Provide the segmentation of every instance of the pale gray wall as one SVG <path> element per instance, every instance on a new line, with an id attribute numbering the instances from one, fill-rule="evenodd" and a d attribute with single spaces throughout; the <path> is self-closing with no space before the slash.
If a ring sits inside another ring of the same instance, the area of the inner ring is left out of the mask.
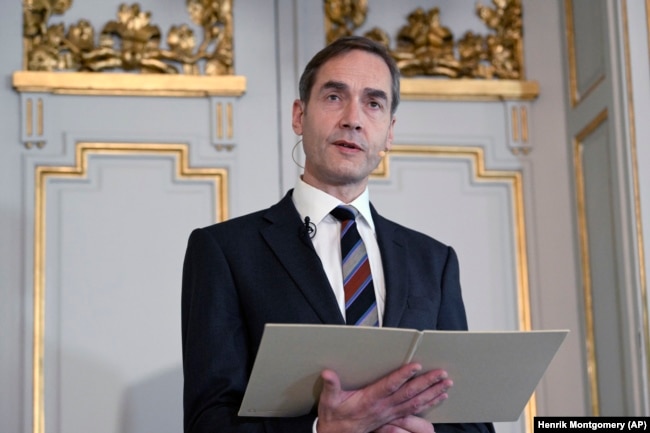
<path id="1" fill-rule="evenodd" d="M 567 328 L 572 331 L 540 386 L 538 400 L 540 415 L 584 415 L 590 412 L 585 366 L 584 317 L 582 311 L 579 264 L 576 236 L 571 150 L 565 110 L 567 93 L 562 1 L 524 1 L 524 19 L 527 78 L 540 82 L 540 97 L 530 106 L 532 153 L 521 160 L 508 154 L 499 138 L 507 131 L 497 131 L 503 106 L 497 104 L 481 113 L 482 104 L 469 104 L 466 109 L 484 120 L 496 116 L 486 140 L 459 138 L 453 124 L 462 121 L 460 113 L 441 137 L 426 128 L 417 129 L 439 113 L 447 113 L 445 106 L 420 111 L 415 103 L 403 104 L 396 137 L 402 142 L 413 141 L 423 144 L 453 144 L 453 140 L 486 146 L 490 169 L 522 169 L 524 182 L 533 328 Z M 235 0 L 235 28 L 236 72 L 248 77 L 248 89 L 238 112 L 239 119 L 253 119 L 254 128 L 244 128 L 238 138 L 238 150 L 230 156 L 210 153 L 205 146 L 194 154 L 193 164 L 224 165 L 232 168 L 230 214 L 235 215 L 261 208 L 277 200 L 293 184 L 298 171 L 289 154 L 296 140 L 290 128 L 290 104 L 296 96 L 296 80 L 310 53 L 322 46 L 321 33 L 312 30 L 322 25 L 319 0 L 311 4 L 301 0 L 253 1 Z M 21 6 L 18 0 L 3 3 L 0 18 L 0 136 L 0 369 L 0 432 L 28 432 L 31 404 L 30 372 L 31 318 L 29 312 L 32 286 L 29 280 L 33 234 L 32 195 L 33 181 L 24 170 L 36 161 L 20 144 L 20 98 L 11 86 L 11 74 L 21 68 Z M 637 142 L 641 211 L 650 209 L 650 154 L 646 145 L 650 140 L 649 124 L 643 120 L 648 110 L 648 81 L 647 12 L 640 1 L 628 2 L 632 40 Z M 468 291 L 475 290 L 482 271 L 481 255 L 471 258 L 471 236 L 464 238 L 442 224 L 432 227 L 425 218 L 437 210 L 424 206 L 417 209 L 425 221 L 411 221 L 436 236 L 465 248 Z M 499 242 L 509 243 L 510 233 L 500 213 L 508 210 L 501 187 L 476 189 L 471 185 L 461 185 L 465 193 L 491 196 L 482 224 L 494 220 Z M 418 167 L 419 162 L 395 162 L 397 170 L 415 176 L 403 185 L 411 193 L 418 182 L 444 182 L 454 178 Z M 641 307 L 639 269 L 630 246 L 629 251 L 631 289 L 624 295 L 624 301 Z M 178 375 L 172 371 L 140 389 L 149 394 L 161 391 L 154 384 L 167 383 L 166 389 L 178 387 Z M 512 326 L 512 298 L 497 308 L 506 308 L 504 322 L 490 322 L 490 318 L 469 317 L 483 326 Z M 394 185 L 378 182 L 376 201 L 386 208 L 391 205 L 391 194 L 402 191 Z M 134 122 L 133 128 L 109 128 L 103 139 L 132 136 L 138 125 Z M 644 309 L 640 307 L 635 318 L 629 325 L 629 332 L 647 336 L 648 330 L 638 328 Z M 649 414 L 647 395 L 631 406 L 637 414 Z M 205 134 L 198 118 L 193 139 L 201 145 Z M 126 415 L 127 428 L 141 425 L 137 414 Z M 650 232 L 650 212 L 641 213 L 644 233 Z M 167 127 L 173 137 L 182 137 L 185 131 L 170 123 Z M 629 244 L 637 237 L 634 228 L 620 237 Z M 631 363 L 642 375 L 647 369 L 640 358 Z M 503 248 L 501 265 L 511 263 L 508 248 Z M 97 137 L 101 126 L 84 126 Z M 432 170 L 446 167 L 434 161 L 426 167 Z M 386 209 L 402 220 L 401 209 Z M 67 126 L 78 132 L 68 142 L 83 136 L 77 127 Z M 156 136 L 151 131 L 141 133 L 149 139 Z M 411 207 L 417 202 L 417 189 L 413 200 L 407 201 Z M 451 165 L 465 171 L 460 162 Z M 507 276 L 498 281 L 510 284 Z M 135 392 L 133 401 L 142 401 Z M 646 270 L 650 255 L 646 254 Z"/>
<path id="2" fill-rule="evenodd" d="M 24 287 L 23 272 L 25 215 L 23 209 L 23 198 L 21 188 L 16 182 L 20 177 L 21 146 L 19 140 L 19 96 L 11 88 L 11 74 L 22 67 L 22 50 L 21 46 L 22 24 L 22 7 L 19 1 L 2 3 L 0 18 L 0 76 L 2 80 L 0 86 L 0 188 L 0 397 L 0 429 L 4 432 L 21 432 L 24 404 L 23 378 L 25 361 L 22 356 L 24 344 L 29 344 L 22 332 L 24 321 L 24 300 L 23 293 L 30 288 Z"/>
<path id="3" fill-rule="evenodd" d="M 586 406 L 582 391 L 585 386 L 582 358 L 583 340 L 580 332 L 581 324 L 579 313 L 577 275 L 576 266 L 577 262 L 573 241 L 573 220 L 570 212 L 573 196 L 570 181 L 570 148 L 567 143 L 564 107 L 566 103 L 562 49 L 565 41 L 561 18 L 563 1 L 529 1 L 524 4 L 524 28 L 526 67 L 527 78 L 539 81 L 540 95 L 532 107 L 532 140 L 535 146 L 527 159 L 532 169 L 527 180 L 527 217 L 529 221 L 529 234 L 533 246 L 530 251 L 531 285 L 535 288 L 530 295 L 533 314 L 533 327 L 541 329 L 548 328 L 565 328 L 571 330 L 566 342 L 547 372 L 547 380 L 542 383 L 538 397 L 544 413 L 556 415 L 586 414 Z"/>

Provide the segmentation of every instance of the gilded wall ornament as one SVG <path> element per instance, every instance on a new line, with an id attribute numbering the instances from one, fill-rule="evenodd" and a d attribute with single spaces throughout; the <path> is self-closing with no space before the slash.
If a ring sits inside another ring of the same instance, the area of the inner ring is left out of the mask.
<path id="1" fill-rule="evenodd" d="M 451 78 L 490 78 L 514 80 L 523 80 L 522 15 L 521 0 L 492 0 L 492 6 L 476 4 L 476 13 L 489 30 L 490 34 L 482 35 L 467 31 L 460 39 L 456 39 L 450 29 L 443 24 L 440 10 L 437 6 L 427 10 L 419 7 L 407 15 L 407 23 L 400 28 L 395 38 L 395 43 L 391 47 L 391 38 L 385 30 L 375 27 L 363 35 L 386 45 L 394 57 L 403 76 L 443 76 Z M 367 0 L 325 0 L 326 34 L 328 44 L 341 36 L 352 35 L 365 22 L 368 10 Z"/>
<path id="2" fill-rule="evenodd" d="M 32 71 L 69 71 L 92 72 L 115 70 L 150 73 L 201 75 L 233 75 L 233 33 L 232 0 L 185 0 L 190 19 L 202 30 L 199 37 L 188 24 L 173 25 L 167 33 L 166 47 L 162 46 L 163 35 L 158 26 L 151 22 L 152 13 L 141 9 L 138 3 L 120 5 L 115 19 L 104 24 L 98 35 L 88 20 L 82 19 L 66 28 L 65 24 L 52 24 L 49 19 L 54 15 L 63 15 L 72 5 L 72 0 L 25 0 L 23 4 L 23 32 L 25 43 L 25 69 Z"/>

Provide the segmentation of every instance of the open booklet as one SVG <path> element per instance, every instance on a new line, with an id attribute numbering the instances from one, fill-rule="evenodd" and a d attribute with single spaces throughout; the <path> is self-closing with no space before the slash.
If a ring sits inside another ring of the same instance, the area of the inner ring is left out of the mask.
<path id="1" fill-rule="evenodd" d="M 343 389 L 357 389 L 373 382 L 404 364 L 412 361 L 421 363 L 423 370 L 445 369 L 454 383 L 449 392 L 449 399 L 420 415 L 432 422 L 441 423 L 459 423 L 517 421 L 538 383 L 567 334 L 568 330 L 540 331 L 471 332 L 463 331 L 420 331 L 406 329 L 333 325 L 267 324 L 239 412 L 239 416 L 290 417 L 307 414 L 317 403 L 321 387 L 320 372 L 325 369 L 332 369 L 339 375 Z"/>

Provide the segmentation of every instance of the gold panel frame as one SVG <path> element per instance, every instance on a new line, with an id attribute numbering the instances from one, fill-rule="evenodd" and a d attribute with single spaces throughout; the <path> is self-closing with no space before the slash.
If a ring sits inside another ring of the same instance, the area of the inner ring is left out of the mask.
<path id="1" fill-rule="evenodd" d="M 645 5 L 646 25 L 646 30 L 648 34 L 648 58 L 650 58 L 650 0 L 645 0 Z"/>
<path id="2" fill-rule="evenodd" d="M 442 158 L 462 160 L 468 160 L 472 166 L 473 181 L 480 183 L 495 183 L 504 184 L 509 187 L 513 206 L 512 213 L 514 224 L 516 282 L 518 290 L 517 302 L 519 327 L 523 332 L 532 330 L 527 245 L 523 182 L 523 177 L 521 171 L 490 170 L 485 168 L 485 150 L 481 147 L 417 145 L 394 144 L 388 154 L 383 158 L 378 167 L 373 173 L 372 177 L 378 179 L 390 177 L 390 157 L 407 157 Z M 533 393 L 524 411 L 526 417 L 525 426 L 527 433 L 532 433 L 534 429 L 534 418 L 537 412 L 536 397 Z"/>
<path id="3" fill-rule="evenodd" d="M 587 371 L 590 393 L 592 416 L 599 416 L 600 412 L 598 382 L 593 303 L 589 246 L 589 238 L 587 228 L 586 204 L 584 176 L 584 170 L 582 161 L 583 141 L 608 119 L 608 113 L 606 109 L 598 114 L 589 124 L 573 138 L 573 151 L 577 204 L 578 231 L 584 302 L 586 348 L 587 364 Z"/>
<path id="4" fill-rule="evenodd" d="M 624 41 L 625 75 L 628 104 L 627 108 L 629 123 L 630 147 L 632 170 L 632 182 L 634 202 L 634 209 L 636 236 L 636 247 L 639 266 L 639 280 L 640 284 L 642 308 L 641 308 L 643 332 L 644 353 L 646 361 L 646 377 L 650 377 L 650 321 L 648 308 L 649 304 L 646 273 L 643 229 L 643 221 L 641 213 L 641 204 L 637 146 L 635 119 L 633 82 L 631 74 L 632 68 L 630 49 L 627 0 L 621 0 Z M 648 34 L 648 41 L 650 44 L 650 0 L 646 0 L 646 30 Z"/>
<path id="5" fill-rule="evenodd" d="M 169 155 L 175 159 L 175 178 L 187 180 L 205 180 L 214 182 L 215 192 L 215 206 L 214 213 L 217 223 L 228 218 L 228 170 L 221 168 L 189 168 L 189 153 L 187 144 L 108 143 L 97 143 L 81 142 L 76 145 L 75 166 L 37 166 L 35 172 L 34 280 L 33 295 L 33 339 L 32 370 L 33 392 L 32 423 L 33 433 L 45 433 L 44 357 L 45 335 L 45 253 L 46 231 L 46 185 L 49 178 L 72 178 L 85 179 L 88 175 L 88 163 L 90 155 Z"/>
<path id="6" fill-rule="evenodd" d="M 567 46 L 569 73 L 569 90 L 571 107 L 575 107 L 590 94 L 605 80 L 605 76 L 602 75 L 592 83 L 590 87 L 581 95 L 579 91 L 577 81 L 577 66 L 575 40 L 575 35 L 573 7 L 573 0 L 565 0 L 565 19 Z"/>
<path id="7" fill-rule="evenodd" d="M 586 334 L 587 366 L 588 379 L 591 398 L 590 404 L 593 415 L 598 416 L 600 412 L 594 326 L 591 278 L 588 247 L 589 243 L 586 227 L 586 219 L 583 171 L 581 156 L 583 140 L 609 118 L 606 108 L 598 114 L 573 140 L 574 161 L 578 206 L 579 235 L 582 269 Z M 631 166 L 631 180 L 633 199 L 634 224 L 636 233 L 635 246 L 639 267 L 638 271 L 641 300 L 641 317 L 643 329 L 642 344 L 645 360 L 650 360 L 650 323 L 648 307 L 649 304 L 643 233 L 639 179 L 639 167 L 637 151 L 633 83 L 631 75 L 632 62 L 630 56 L 630 47 L 626 0 L 621 0 L 621 17 L 624 42 L 623 46 L 625 63 L 624 73 L 626 85 L 627 107 L 627 114 L 629 121 L 629 139 Z M 570 41 L 570 68 L 571 102 L 574 107 L 605 78 L 601 77 L 589 90 L 581 99 L 578 94 L 575 79 L 576 74 L 573 41 L 573 28 L 568 26 L 572 11 L 571 0 L 565 0 L 567 19 L 567 35 Z M 650 29 L 650 0 L 645 0 L 647 29 Z M 650 362 L 645 362 L 646 374 L 650 376 Z"/>

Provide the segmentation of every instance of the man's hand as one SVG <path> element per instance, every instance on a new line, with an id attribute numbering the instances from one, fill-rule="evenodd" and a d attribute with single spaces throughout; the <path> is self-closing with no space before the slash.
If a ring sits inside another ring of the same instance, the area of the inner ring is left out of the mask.
<path id="1" fill-rule="evenodd" d="M 444 370 L 433 370 L 419 375 L 422 366 L 414 362 L 405 365 L 366 387 L 358 390 L 346 391 L 342 390 L 338 375 L 330 370 L 323 371 L 321 377 L 324 383 L 318 406 L 318 433 L 368 433 L 384 427 L 380 432 L 403 431 L 416 433 L 433 431 L 421 428 L 425 424 L 411 418 L 415 415 L 440 403 L 448 398 L 447 391 L 453 384 Z M 390 422 L 395 422 L 395 430 L 388 430 Z"/>

